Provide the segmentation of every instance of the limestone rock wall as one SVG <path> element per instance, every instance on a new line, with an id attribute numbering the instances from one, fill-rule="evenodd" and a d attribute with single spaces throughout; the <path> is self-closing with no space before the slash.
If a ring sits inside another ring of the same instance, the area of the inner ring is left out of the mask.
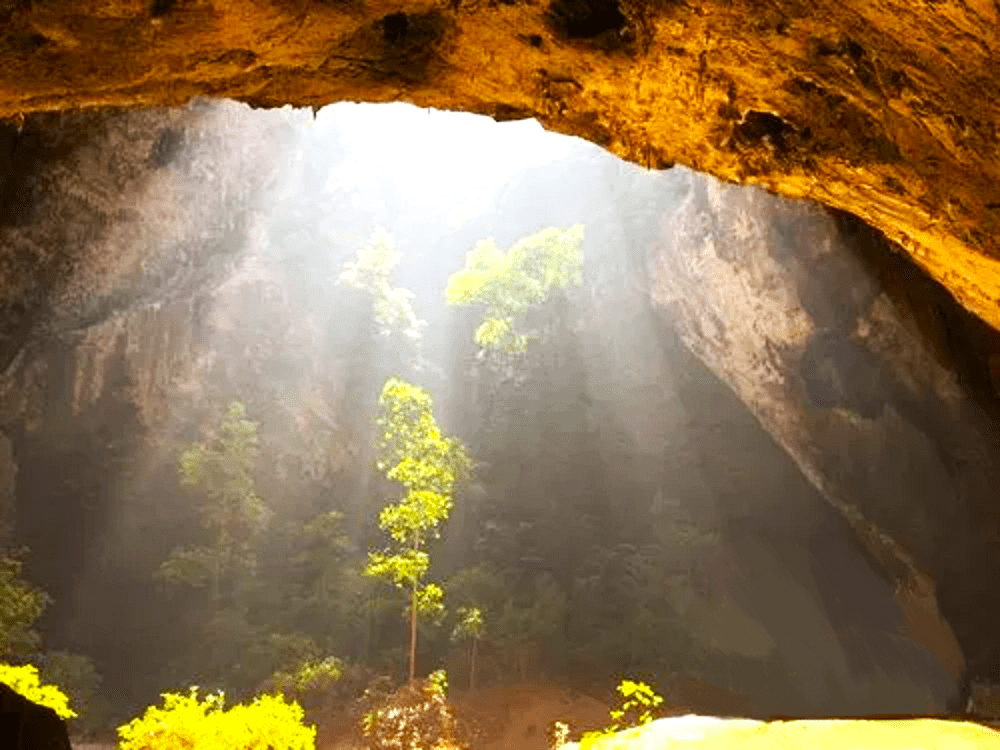
<path id="1" fill-rule="evenodd" d="M 896 584 L 901 603 L 916 617 L 946 664 L 957 674 L 962 665 L 955 642 L 932 603 L 936 596 L 947 618 L 974 651 L 993 647 L 972 637 L 977 608 L 971 601 L 994 601 L 987 582 L 958 572 L 959 556 L 986 570 L 997 553 L 994 544 L 976 530 L 993 526 L 993 492 L 1000 475 L 993 446 L 995 393 L 985 392 L 981 398 L 964 383 L 954 350 L 936 349 L 933 331 L 921 327 L 913 310 L 934 309 L 936 290 L 914 277 L 909 294 L 900 292 L 907 269 L 879 239 L 810 205 L 778 200 L 761 191 L 744 191 L 692 175 L 689 194 L 677 212 L 664 217 L 663 240 L 650 259 L 653 298 L 693 352 L 737 394 L 813 483 L 844 516 Z M 976 365 L 983 381 L 987 365 L 983 355 Z"/>

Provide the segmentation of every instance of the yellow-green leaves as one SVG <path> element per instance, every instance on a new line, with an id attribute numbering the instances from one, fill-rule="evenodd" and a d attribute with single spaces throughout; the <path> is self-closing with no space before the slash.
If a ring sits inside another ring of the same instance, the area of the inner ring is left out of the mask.
<path id="1" fill-rule="evenodd" d="M 433 416 L 433 400 L 426 390 L 396 377 L 386 381 L 379 399 L 379 414 L 376 421 L 379 436 L 377 466 L 387 478 L 403 486 L 403 496 L 398 503 L 387 505 L 379 514 L 379 526 L 394 540 L 394 549 L 371 553 L 364 574 L 385 579 L 397 587 L 410 589 L 411 645 L 411 677 L 415 655 L 416 615 L 438 620 L 444 614 L 443 591 L 435 582 L 420 586 L 429 566 L 429 557 L 423 548 L 428 538 L 437 538 L 439 526 L 446 520 L 451 510 L 454 487 L 471 469 L 471 459 L 461 443 L 442 434 Z"/>
<path id="2" fill-rule="evenodd" d="M 545 301 L 553 290 L 582 284 L 582 259 L 581 250 L 584 228 L 580 224 L 566 229 L 548 228 L 519 240 L 505 253 L 497 247 L 492 239 L 481 241 L 467 255 L 465 268 L 449 276 L 446 298 L 449 305 L 483 305 L 487 308 L 484 320 L 475 333 L 475 340 L 480 347 L 514 353 L 526 351 L 529 337 L 514 330 L 516 319 L 524 314 L 531 306 Z"/>
<path id="3" fill-rule="evenodd" d="M 401 257 L 395 246 L 393 239 L 384 229 L 378 228 L 373 235 L 370 244 L 360 249 L 354 261 L 346 264 L 339 278 L 340 284 L 366 292 L 371 296 L 375 318 L 383 335 L 389 335 L 398 330 L 415 345 L 420 340 L 425 323 L 417 319 L 412 306 L 413 294 L 406 289 L 392 286 L 391 276 Z"/>
<path id="4" fill-rule="evenodd" d="M 653 720 L 653 711 L 663 703 L 663 698 L 659 695 L 647 684 L 626 679 L 619 684 L 618 691 L 623 700 L 621 708 L 611 711 L 611 718 L 616 722 L 629 721 L 633 715 L 637 715 L 634 720 L 636 726 L 641 726 Z"/>
<path id="5" fill-rule="evenodd" d="M 458 610 L 458 619 L 452 633 L 452 640 L 457 641 L 464 640 L 470 638 L 477 639 L 481 637 L 483 630 L 483 618 L 481 610 L 477 607 L 460 607 Z"/>
<path id="6" fill-rule="evenodd" d="M 38 671 L 34 666 L 14 666 L 7 664 L 0 664 L 0 682 L 5 684 L 24 697 L 40 705 L 53 709 L 59 717 L 65 720 L 74 718 L 78 715 L 70 707 L 68 698 L 59 687 L 40 683 Z"/>
<path id="7" fill-rule="evenodd" d="M 593 747 L 596 741 L 620 731 L 625 728 L 643 726 L 653 721 L 655 711 L 663 702 L 663 698 L 646 683 L 623 679 L 616 689 L 622 699 L 621 706 L 609 712 L 613 723 L 604 730 L 585 733 L 580 742 L 581 750 Z"/>
<path id="8" fill-rule="evenodd" d="M 448 499 L 443 501 L 429 496 L 411 499 L 418 513 L 439 519 L 433 525 L 445 519 L 450 508 L 450 496 L 456 483 L 471 466 L 469 458 L 461 443 L 442 434 L 433 416 L 433 402 L 429 393 L 424 389 L 397 378 L 391 378 L 386 381 L 379 399 L 380 410 L 376 422 L 380 435 L 377 466 L 390 479 L 399 483 L 410 493 L 431 493 Z"/>
<path id="9" fill-rule="evenodd" d="M 329 656 L 322 659 L 306 659 L 298 663 L 293 669 L 286 672 L 279 671 L 275 673 L 272 678 L 276 686 L 284 692 L 291 692 L 304 693 L 311 690 L 323 689 L 338 682 L 343 675 L 345 666 L 341 660 L 335 657 Z"/>
<path id="10" fill-rule="evenodd" d="M 196 488 L 201 496 L 200 516 L 203 526 L 216 537 L 210 547 L 178 547 L 161 567 L 159 574 L 164 579 L 197 587 L 209 586 L 214 600 L 218 599 L 221 585 L 226 581 L 247 580 L 255 566 L 250 543 L 265 525 L 268 509 L 256 493 L 253 472 L 257 454 L 257 424 L 247 418 L 247 410 L 241 402 L 234 401 L 227 408 L 217 429 L 215 439 L 207 443 L 195 443 L 183 451 L 179 460 L 179 472 L 183 484 Z"/>
<path id="11" fill-rule="evenodd" d="M 382 578 L 392 583 L 399 588 L 412 587 L 425 575 L 429 565 L 429 556 L 424 552 L 408 549 L 403 549 L 394 554 L 389 552 L 383 553 L 369 552 L 369 562 L 364 571 L 366 575 Z"/>
<path id="12" fill-rule="evenodd" d="M 431 619 L 439 619 L 444 613 L 444 606 L 443 604 L 444 592 L 438 584 L 431 582 L 418 589 L 416 599 L 416 608 L 418 613 Z"/>
<path id="13" fill-rule="evenodd" d="M 379 518 L 380 528 L 389 533 L 395 541 L 405 544 L 411 543 L 415 538 L 420 542 L 426 532 L 437 533 L 436 528 L 441 521 L 447 518 L 453 503 L 449 496 L 427 491 L 410 490 L 399 504 L 385 507 L 381 512 Z"/>
<path id="14" fill-rule="evenodd" d="M 33 627 L 34 622 L 40 617 L 50 599 L 44 593 L 33 588 L 21 578 L 22 563 L 17 558 L 0 554 L 0 659 L 9 656 L 25 657 L 38 647 L 39 637 Z"/>

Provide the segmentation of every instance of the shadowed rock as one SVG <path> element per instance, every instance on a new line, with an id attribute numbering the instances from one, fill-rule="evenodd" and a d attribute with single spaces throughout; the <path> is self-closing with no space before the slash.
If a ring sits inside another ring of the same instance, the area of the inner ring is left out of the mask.
<path id="1" fill-rule="evenodd" d="M 6 750 L 71 750 L 66 726 L 53 709 L 39 705 L 22 696 L 5 684 L 0 683 L 0 746 Z"/>

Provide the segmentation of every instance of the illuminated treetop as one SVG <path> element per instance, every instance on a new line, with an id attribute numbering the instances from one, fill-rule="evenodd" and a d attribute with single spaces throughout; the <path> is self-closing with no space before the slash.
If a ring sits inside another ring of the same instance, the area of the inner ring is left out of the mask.
<path id="1" fill-rule="evenodd" d="M 401 287 L 394 287 L 391 282 L 391 275 L 401 259 L 401 254 L 396 248 L 393 238 L 386 230 L 379 228 L 374 232 L 370 243 L 359 250 L 355 259 L 346 264 L 339 278 L 339 283 L 371 294 L 375 317 L 383 335 L 391 335 L 394 330 L 399 330 L 414 344 L 419 343 L 424 323 L 417 318 L 412 306 L 413 293 Z"/>
<path id="2" fill-rule="evenodd" d="M 564 229 L 550 227 L 523 238 L 514 244 L 506 253 L 498 248 L 492 239 L 481 241 L 467 254 L 466 267 L 450 276 L 447 288 L 447 302 L 451 305 L 485 305 L 486 315 L 474 334 L 479 347 L 514 353 L 527 351 L 529 336 L 514 329 L 518 320 L 531 306 L 544 302 L 553 290 L 579 285 L 582 281 L 582 258 L 583 224 Z"/>

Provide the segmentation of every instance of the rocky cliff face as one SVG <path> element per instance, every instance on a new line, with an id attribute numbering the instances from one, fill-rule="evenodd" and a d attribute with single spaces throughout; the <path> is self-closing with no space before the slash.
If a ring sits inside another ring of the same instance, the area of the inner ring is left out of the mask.
<path id="1" fill-rule="evenodd" d="M 664 239 L 651 260 L 654 296 L 694 353 L 727 383 L 858 533 L 896 582 L 901 596 L 917 608 L 933 605 L 935 580 L 949 620 L 965 636 L 972 632 L 975 607 L 957 605 L 958 599 L 992 601 L 993 594 L 984 579 L 958 573 L 954 549 L 960 544 L 978 569 L 989 568 L 996 553 L 994 542 L 975 530 L 994 527 L 993 499 L 1000 474 L 994 445 L 996 393 L 988 378 L 990 348 L 973 355 L 959 343 L 963 321 L 950 313 L 941 291 L 914 274 L 884 241 L 852 220 L 833 216 L 808 205 L 779 201 L 759 191 L 735 189 L 691 175 L 685 203 L 664 221 Z M 977 654 L 992 647 L 988 638 L 975 645 L 966 637 L 967 647 Z"/>

